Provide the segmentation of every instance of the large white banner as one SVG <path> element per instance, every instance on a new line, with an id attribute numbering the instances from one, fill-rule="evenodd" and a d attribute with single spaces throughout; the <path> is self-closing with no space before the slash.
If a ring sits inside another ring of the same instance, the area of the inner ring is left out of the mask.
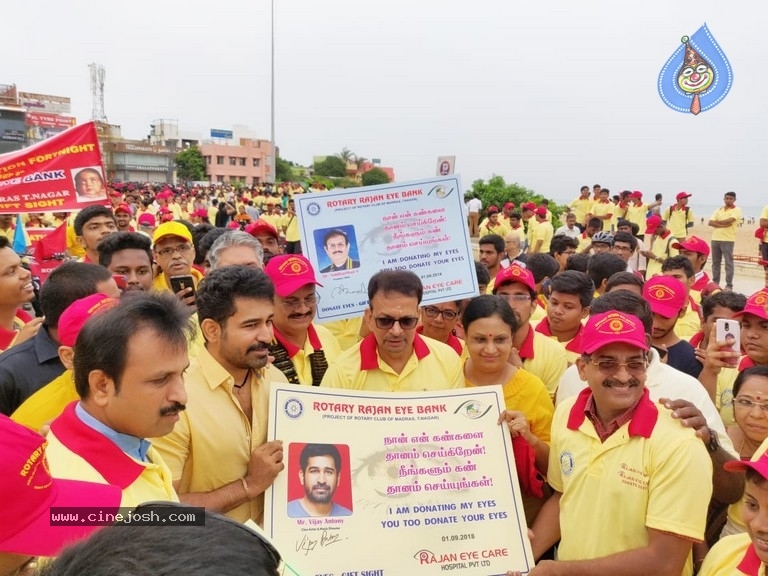
<path id="1" fill-rule="evenodd" d="M 336 320 L 361 315 L 368 304 L 367 287 L 370 276 L 381 270 L 410 270 L 419 275 L 424 285 L 424 303 L 436 303 L 473 297 L 479 294 L 470 238 L 463 212 L 463 201 L 458 175 L 453 177 L 307 194 L 295 196 L 304 256 L 310 259 L 323 286 L 317 289 L 320 296 L 317 313 L 318 320 Z"/>
<path id="2" fill-rule="evenodd" d="M 505 405 L 500 385 L 427 393 L 371 393 L 307 387 L 274 383 L 271 390 L 269 439 L 282 439 L 286 465 L 265 495 L 265 531 L 273 539 L 292 572 L 300 576 L 343 575 L 369 576 L 440 575 L 449 571 L 467 576 L 503 575 L 508 569 L 529 572 L 534 567 L 508 427 L 496 422 Z"/>

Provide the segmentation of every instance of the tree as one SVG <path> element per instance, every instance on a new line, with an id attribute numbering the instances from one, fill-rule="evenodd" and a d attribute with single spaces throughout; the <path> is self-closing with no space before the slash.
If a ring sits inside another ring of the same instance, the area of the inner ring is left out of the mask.
<path id="1" fill-rule="evenodd" d="M 335 177 L 342 177 L 346 176 L 346 163 L 338 156 L 328 156 L 322 161 L 315 164 L 314 168 L 315 174 L 322 176 Z"/>
<path id="2" fill-rule="evenodd" d="M 529 201 L 539 205 L 545 197 L 517 183 L 507 184 L 502 176 L 494 175 L 486 182 L 481 179 L 474 181 L 471 189 L 466 193 L 470 195 L 477 194 L 483 204 L 484 211 L 493 204 L 500 209 L 508 202 L 515 203 L 515 211 L 519 213 L 521 204 Z M 549 208 L 553 215 L 553 224 L 557 223 L 564 208 L 550 201 Z"/>
<path id="3" fill-rule="evenodd" d="M 374 168 L 362 174 L 362 180 L 363 186 L 367 186 L 381 184 L 385 184 L 390 182 L 389 177 L 384 171 L 379 168 Z"/>
<path id="4" fill-rule="evenodd" d="M 175 158 L 176 169 L 178 179 L 185 181 L 201 181 L 206 180 L 206 162 L 199 149 L 193 145 L 178 153 Z"/>
<path id="5" fill-rule="evenodd" d="M 335 155 L 344 162 L 345 166 L 350 163 L 354 161 L 356 155 L 352 152 L 345 146 L 340 153 Z"/>
<path id="6" fill-rule="evenodd" d="M 291 181 L 293 180 L 293 173 L 292 169 L 293 163 L 277 156 L 276 161 L 276 181 L 280 182 Z"/>

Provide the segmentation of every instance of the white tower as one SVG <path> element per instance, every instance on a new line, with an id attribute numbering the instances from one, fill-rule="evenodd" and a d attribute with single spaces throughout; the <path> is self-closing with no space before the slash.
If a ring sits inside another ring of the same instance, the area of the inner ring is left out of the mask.
<path id="1" fill-rule="evenodd" d="M 100 122 L 108 122 L 104 110 L 104 88 L 105 70 L 103 65 L 92 63 L 89 65 L 90 73 L 90 80 L 92 95 L 92 120 Z"/>

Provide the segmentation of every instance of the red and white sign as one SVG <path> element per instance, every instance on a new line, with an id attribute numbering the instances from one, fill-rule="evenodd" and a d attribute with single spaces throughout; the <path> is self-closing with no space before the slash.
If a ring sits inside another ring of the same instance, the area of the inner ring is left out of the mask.
<path id="1" fill-rule="evenodd" d="M 27 112 L 25 120 L 25 123 L 30 126 L 38 126 L 48 128 L 69 128 L 75 125 L 76 121 L 74 117 L 63 116 L 55 114 L 41 113 Z"/>
<path id="2" fill-rule="evenodd" d="M 72 211 L 79 210 L 88 205 L 99 204 L 109 205 L 99 144 L 94 123 L 89 122 L 68 129 L 48 139 L 29 147 L 0 156 L 0 214 L 48 211 Z"/>

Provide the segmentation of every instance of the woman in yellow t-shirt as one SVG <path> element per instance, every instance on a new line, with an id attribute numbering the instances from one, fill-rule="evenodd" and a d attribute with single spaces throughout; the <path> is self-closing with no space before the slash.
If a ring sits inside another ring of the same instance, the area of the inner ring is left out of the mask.
<path id="1" fill-rule="evenodd" d="M 500 418 L 507 421 L 512 435 L 517 469 L 523 495 L 523 502 L 528 523 L 532 523 L 547 495 L 543 479 L 546 475 L 548 467 L 550 432 L 554 408 L 551 398 L 541 379 L 522 368 L 515 367 L 507 361 L 513 344 L 513 335 L 518 327 L 516 318 L 509 304 L 501 296 L 483 295 L 470 301 L 462 313 L 462 323 L 466 336 L 465 345 L 469 356 L 464 363 L 464 374 L 466 387 L 501 384 L 507 409 Z"/>

